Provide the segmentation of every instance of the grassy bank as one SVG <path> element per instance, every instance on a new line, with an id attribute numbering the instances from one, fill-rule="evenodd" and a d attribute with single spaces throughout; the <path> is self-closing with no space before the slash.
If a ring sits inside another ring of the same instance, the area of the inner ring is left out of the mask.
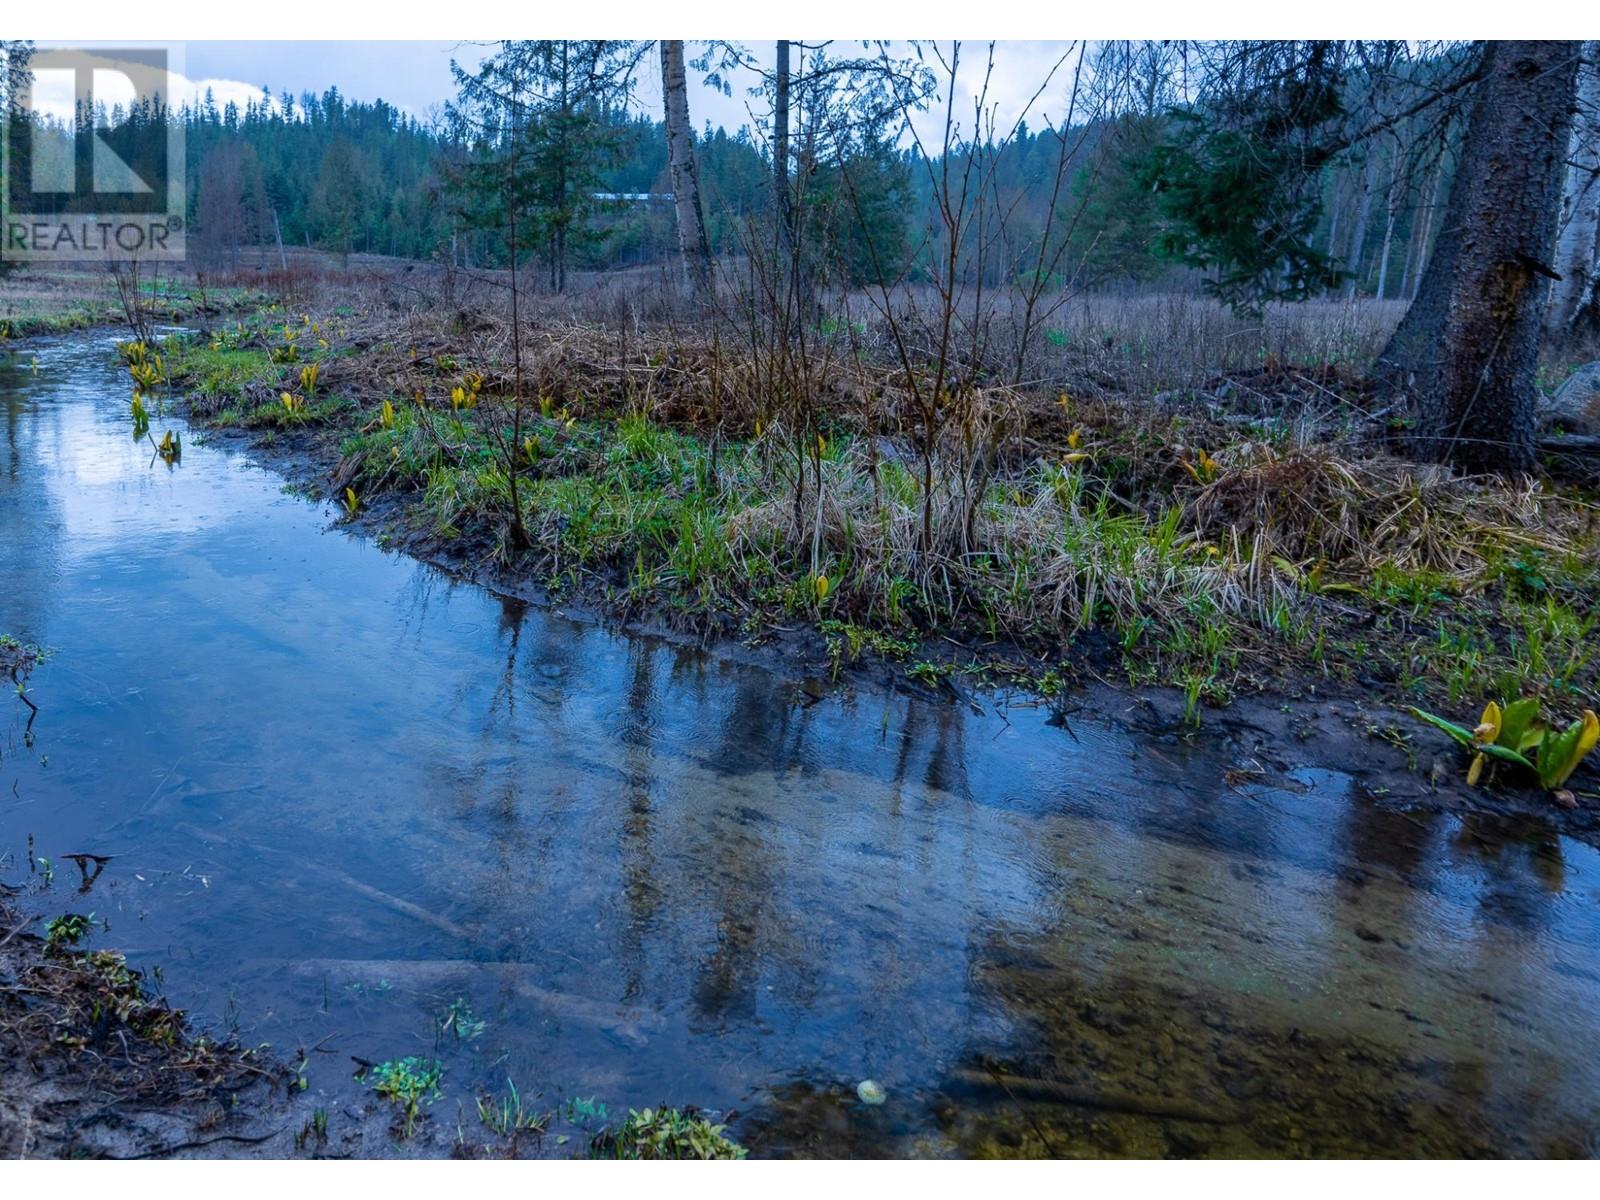
<path id="1" fill-rule="evenodd" d="M 1345 363 L 1241 368 L 1202 395 L 1128 396 L 1100 386 L 983 389 L 927 450 L 891 375 L 864 353 L 838 354 L 812 376 L 808 409 L 773 401 L 771 368 L 706 334 L 547 325 L 526 330 L 520 414 L 504 321 L 444 334 L 437 321 L 345 307 L 268 308 L 166 352 L 172 382 L 187 393 L 196 419 L 313 453 L 329 470 L 329 490 L 356 516 L 381 508 L 388 533 L 616 610 L 749 639 L 796 628 L 811 629 L 819 666 L 880 657 L 920 681 L 1020 682 L 1048 695 L 1091 673 L 1183 688 L 1192 718 L 1239 692 L 1323 682 L 1383 699 L 1473 709 L 1485 697 L 1541 694 L 1561 710 L 1594 704 L 1597 536 L 1593 497 L 1569 482 L 1461 478 L 1396 457 L 1387 444 L 1392 422 L 1371 412 Z"/>
<path id="2" fill-rule="evenodd" d="M 19 270 L 5 276 L 0 286 L 0 354 L 28 338 L 126 322 L 127 312 L 112 275 L 104 269 L 54 267 Z M 226 286 L 205 286 L 189 272 L 178 271 L 167 274 L 153 274 L 140 281 L 137 294 L 140 307 L 155 323 L 179 323 L 215 313 L 256 308 L 266 300 L 259 289 L 235 281 Z"/>

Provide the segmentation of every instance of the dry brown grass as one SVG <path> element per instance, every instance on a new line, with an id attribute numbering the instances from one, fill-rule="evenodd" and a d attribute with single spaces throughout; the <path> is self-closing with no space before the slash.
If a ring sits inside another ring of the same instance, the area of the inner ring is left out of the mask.
<path id="1" fill-rule="evenodd" d="M 1481 580 L 1487 568 L 1508 554 L 1533 549 L 1560 555 L 1590 541 L 1596 509 L 1591 503 L 1552 493 L 1537 481 L 1458 477 L 1443 467 L 1411 463 L 1382 453 L 1354 453 L 1335 444 L 1311 445 L 1282 454 L 1266 445 L 1244 443 L 1221 452 L 1221 475 L 1188 500 L 1188 516 L 1201 536 L 1229 536 L 1258 547 L 1260 553 L 1308 568 L 1322 562 L 1343 573 L 1368 574 L 1380 562 L 1405 570 L 1451 575 L 1467 585 Z"/>

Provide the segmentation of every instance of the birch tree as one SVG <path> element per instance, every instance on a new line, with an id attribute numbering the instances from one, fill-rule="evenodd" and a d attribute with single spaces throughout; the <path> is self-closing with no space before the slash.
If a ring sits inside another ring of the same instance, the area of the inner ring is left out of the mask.
<path id="1" fill-rule="evenodd" d="M 699 186 L 699 175 L 688 108 L 687 83 L 682 40 L 662 40 L 660 44 L 662 65 L 665 118 L 679 247 L 695 293 L 703 300 L 709 300 L 713 293 L 712 261 Z"/>
<path id="2" fill-rule="evenodd" d="M 1586 305 L 1592 302 L 1598 233 L 1600 229 L 1600 42 L 1590 41 L 1584 45 L 1583 60 L 1578 69 L 1577 100 L 1569 148 L 1561 225 L 1553 267 L 1560 278 L 1553 283 L 1546 313 L 1546 332 L 1554 338 L 1568 337 Z"/>

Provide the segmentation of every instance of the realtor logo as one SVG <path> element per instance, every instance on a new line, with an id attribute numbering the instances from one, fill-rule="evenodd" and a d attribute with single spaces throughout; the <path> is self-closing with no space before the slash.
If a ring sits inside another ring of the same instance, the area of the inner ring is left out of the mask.
<path id="1" fill-rule="evenodd" d="M 173 94 L 179 73 L 176 47 L 118 46 L 41 46 L 28 62 L 28 72 L 9 95 L 5 115 L 3 179 L 0 183 L 0 261 L 172 261 L 184 258 L 184 210 L 185 196 L 183 127 Z"/>

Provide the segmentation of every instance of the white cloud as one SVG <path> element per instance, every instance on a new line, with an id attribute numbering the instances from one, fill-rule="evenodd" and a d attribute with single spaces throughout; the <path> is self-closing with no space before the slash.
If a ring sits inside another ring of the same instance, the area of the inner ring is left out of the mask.
<path id="1" fill-rule="evenodd" d="M 241 113 L 248 103 L 254 102 L 258 105 L 266 103 L 273 112 L 281 111 L 281 106 L 277 98 L 264 93 L 261 87 L 237 80 L 217 78 L 190 80 L 182 76 L 174 76 L 174 95 L 179 98 L 179 103 L 198 107 L 203 101 L 208 90 L 212 93 L 215 105 L 221 112 L 229 102 L 237 105 Z"/>
<path id="2" fill-rule="evenodd" d="M 237 80 L 221 78 L 191 79 L 178 71 L 168 71 L 161 86 L 169 104 L 199 106 L 209 91 L 218 109 L 223 110 L 230 101 L 242 110 L 248 102 L 267 103 L 275 111 L 281 108 L 276 98 L 264 95 L 260 87 Z M 35 71 L 31 100 L 32 110 L 47 118 L 65 124 L 72 120 L 75 110 L 75 84 L 78 76 L 71 68 L 43 67 Z M 110 109 L 118 105 L 126 107 L 137 98 L 136 86 L 124 64 L 115 58 L 90 53 L 80 61 L 90 71 L 95 102 Z M 140 86 L 148 86 L 142 78 Z"/>

